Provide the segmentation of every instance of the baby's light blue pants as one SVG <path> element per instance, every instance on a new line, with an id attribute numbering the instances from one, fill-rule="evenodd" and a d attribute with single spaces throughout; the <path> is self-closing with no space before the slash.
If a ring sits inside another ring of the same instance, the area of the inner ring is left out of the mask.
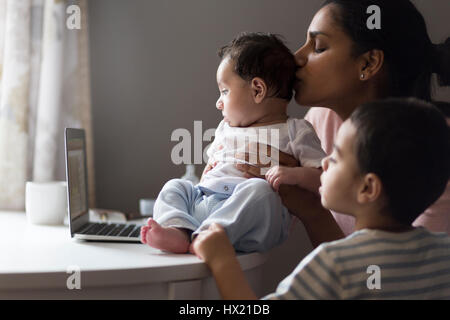
<path id="1" fill-rule="evenodd" d="M 213 223 L 217 223 L 224 227 L 231 242 L 237 251 L 248 252 L 264 252 L 280 244 L 287 238 L 291 219 L 289 212 L 282 204 L 280 197 L 271 187 L 268 182 L 262 179 L 252 178 L 238 184 L 234 189 L 232 194 L 219 193 L 194 185 L 190 181 L 178 179 L 170 180 L 165 184 L 157 198 L 154 209 L 154 218 L 161 226 L 168 227 L 185 228 L 193 231 L 192 237 Z"/>

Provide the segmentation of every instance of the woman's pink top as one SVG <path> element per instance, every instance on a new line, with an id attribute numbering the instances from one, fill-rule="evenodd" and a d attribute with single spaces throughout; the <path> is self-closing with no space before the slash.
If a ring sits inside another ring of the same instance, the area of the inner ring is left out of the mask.
<path id="1" fill-rule="evenodd" d="M 326 108 L 312 107 L 304 117 L 311 123 L 315 129 L 317 134 L 321 141 L 322 147 L 327 154 L 332 154 L 333 143 L 342 121 L 336 113 L 330 109 Z M 413 224 L 415 226 L 422 226 L 433 232 L 447 232 L 450 236 L 450 182 L 449 182 L 443 195 L 429 208 L 416 219 Z M 354 231 L 355 221 L 353 217 L 338 213 L 332 211 L 333 216 L 346 236 Z M 447 120 L 450 125 L 450 119 L 447 119 Z"/>

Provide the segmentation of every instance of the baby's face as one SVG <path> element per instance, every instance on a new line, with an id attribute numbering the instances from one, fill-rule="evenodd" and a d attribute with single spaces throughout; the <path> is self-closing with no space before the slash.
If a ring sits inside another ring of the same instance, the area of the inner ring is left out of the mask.
<path id="1" fill-rule="evenodd" d="M 216 103 L 217 109 L 221 110 L 225 121 L 231 126 L 241 127 L 245 127 L 250 125 L 258 119 L 260 111 L 252 98 L 252 92 L 251 85 L 234 72 L 234 62 L 228 58 L 224 58 L 220 64 L 217 71 L 217 80 L 220 96 Z"/>
<path id="2" fill-rule="evenodd" d="M 320 178 L 321 182 L 321 186 L 319 190 L 322 204 L 325 208 L 339 212 L 351 214 L 355 210 L 357 190 L 362 180 L 362 176 L 358 168 L 354 145 L 356 137 L 356 130 L 349 119 L 343 123 L 338 132 L 334 145 L 332 154 L 322 160 L 323 173 Z"/>

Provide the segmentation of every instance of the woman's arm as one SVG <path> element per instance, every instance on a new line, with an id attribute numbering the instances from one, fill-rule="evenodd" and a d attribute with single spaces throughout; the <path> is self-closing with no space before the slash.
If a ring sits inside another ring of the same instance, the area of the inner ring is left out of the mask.
<path id="1" fill-rule="evenodd" d="M 302 222 L 314 247 L 318 246 L 322 243 L 339 239 L 344 237 L 344 234 L 338 225 L 330 212 L 322 207 L 319 197 L 313 193 L 297 186 L 283 184 L 279 187 L 278 191 L 283 203 L 293 215 L 297 216 Z M 247 178 L 258 177 L 263 179 L 266 177 L 261 174 L 261 168 L 269 166 L 258 163 L 252 165 L 239 163 L 234 166 L 239 170 L 242 171 Z M 299 163 L 296 159 L 289 155 L 280 151 L 279 154 L 279 160 L 280 166 L 298 167 Z M 248 162 L 249 156 L 248 154 L 237 155 L 237 157 Z M 270 147 L 267 149 L 270 151 Z"/>
<path id="2" fill-rule="evenodd" d="M 316 247 L 322 243 L 336 240 L 344 237 L 343 233 L 336 222 L 330 211 L 326 210 L 321 204 L 319 197 L 313 193 L 299 187 L 291 185 L 281 185 L 279 189 L 279 194 L 283 203 L 293 215 L 297 216 L 302 222 L 307 232 L 313 247 Z"/>
<path id="3" fill-rule="evenodd" d="M 268 145 L 264 145 L 264 147 L 260 144 L 256 144 L 256 146 L 250 145 L 251 150 L 256 150 L 258 156 L 256 160 L 252 158 L 249 153 L 237 153 L 234 155 L 236 159 L 244 161 L 245 163 L 238 163 L 234 166 L 239 170 L 243 172 L 246 178 L 253 178 L 255 177 L 265 179 L 265 175 L 261 173 L 263 172 L 262 168 L 268 168 L 272 165 L 269 163 L 262 164 L 260 157 L 260 151 L 262 147 L 265 153 L 261 157 L 269 157 L 273 155 L 273 151 L 277 153 L 279 166 L 292 167 L 299 167 L 300 165 L 299 161 L 292 156 L 288 154 L 278 150 Z M 246 164 L 246 163 L 250 163 L 250 159 L 258 161 L 256 163 Z"/>

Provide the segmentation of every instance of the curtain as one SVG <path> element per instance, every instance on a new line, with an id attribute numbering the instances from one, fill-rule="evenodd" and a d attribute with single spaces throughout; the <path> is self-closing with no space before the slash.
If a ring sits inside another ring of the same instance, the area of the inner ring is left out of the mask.
<path id="1" fill-rule="evenodd" d="M 0 210 L 24 210 L 26 181 L 36 181 L 41 182 L 65 180 L 64 127 L 86 128 L 88 163 L 88 183 L 90 206 L 95 208 L 95 189 L 89 73 L 88 42 L 87 0 L 70 1 L 54 0 L 0 0 Z M 78 17 L 78 25 L 71 23 Z"/>

